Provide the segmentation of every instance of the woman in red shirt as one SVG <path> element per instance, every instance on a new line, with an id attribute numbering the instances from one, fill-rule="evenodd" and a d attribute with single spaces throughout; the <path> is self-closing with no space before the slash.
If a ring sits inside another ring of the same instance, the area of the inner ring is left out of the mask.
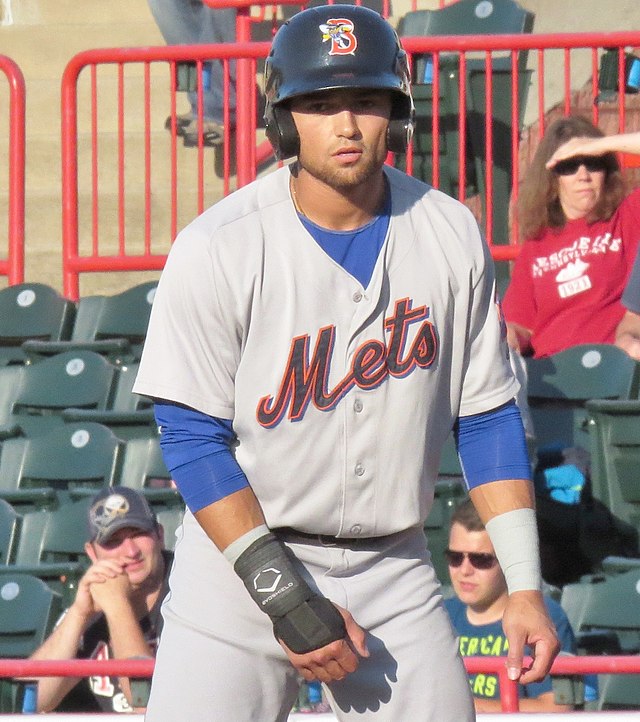
<path id="1" fill-rule="evenodd" d="M 524 355 L 547 356 L 582 343 L 614 343 L 616 327 L 625 313 L 621 297 L 635 258 L 640 237 L 640 189 L 625 196 L 624 184 L 616 152 L 640 152 L 640 133 L 606 136 L 586 118 L 572 116 L 559 119 L 549 126 L 523 180 L 517 207 L 520 226 L 525 241 L 514 267 L 503 305 L 510 346 Z"/>

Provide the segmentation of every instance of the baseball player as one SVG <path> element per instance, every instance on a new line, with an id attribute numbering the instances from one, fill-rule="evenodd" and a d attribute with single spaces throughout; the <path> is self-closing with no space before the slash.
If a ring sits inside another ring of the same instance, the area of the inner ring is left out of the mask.
<path id="1" fill-rule="evenodd" d="M 135 391 L 154 398 L 165 458 L 189 509 L 179 534 L 147 716 L 148 722 L 218 720 L 240 722 L 285 721 L 296 697 L 298 675 L 323 682 L 338 720 L 464 722 L 475 718 L 467 678 L 432 565 L 422 526 L 431 506 L 443 441 L 455 426 L 470 493 L 490 533 L 511 591 L 503 623 L 510 643 L 509 673 L 524 683 L 544 677 L 557 650 L 557 639 L 541 598 L 536 528 L 526 446 L 496 300 L 491 259 L 470 212 L 456 201 L 384 163 L 388 152 L 404 152 L 410 140 L 414 117 L 407 60 L 393 28 L 375 12 L 356 6 L 328 5 L 299 12 L 277 32 L 265 66 L 266 130 L 278 157 L 294 161 L 227 197 L 192 222 L 176 239 L 159 284 Z M 536 651 L 532 667 L 523 665 L 524 644 Z"/>

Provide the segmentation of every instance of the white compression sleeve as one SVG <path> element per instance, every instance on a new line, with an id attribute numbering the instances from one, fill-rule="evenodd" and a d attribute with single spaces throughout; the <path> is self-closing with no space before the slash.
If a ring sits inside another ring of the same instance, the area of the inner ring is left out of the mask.
<path id="1" fill-rule="evenodd" d="M 505 577 L 509 594 L 517 591 L 530 590 L 541 590 L 542 585 L 539 550 L 539 543 L 535 512 L 532 508 L 520 508 L 498 515 L 487 522 L 486 527 Z"/>

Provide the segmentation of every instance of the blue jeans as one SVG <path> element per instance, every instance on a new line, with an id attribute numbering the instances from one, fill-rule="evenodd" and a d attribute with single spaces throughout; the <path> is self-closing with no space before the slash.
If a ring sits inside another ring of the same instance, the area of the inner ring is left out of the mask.
<path id="1" fill-rule="evenodd" d="M 214 9 L 206 5 L 200 0 L 148 0 L 150 9 L 166 43 L 170 45 L 214 44 L 235 41 L 235 23 L 236 13 L 234 9 Z M 203 90 L 203 110 L 205 118 L 221 123 L 223 118 L 223 69 L 221 61 L 212 62 L 210 89 Z M 234 119 L 235 99 L 235 61 L 230 61 L 230 82 L 229 99 L 232 123 Z M 197 116 L 197 93 L 191 92 L 189 98 L 193 116 Z"/>

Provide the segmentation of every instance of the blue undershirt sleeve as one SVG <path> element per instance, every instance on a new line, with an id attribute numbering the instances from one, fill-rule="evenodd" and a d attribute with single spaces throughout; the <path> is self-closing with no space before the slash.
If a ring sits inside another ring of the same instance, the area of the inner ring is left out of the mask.
<path id="1" fill-rule="evenodd" d="M 210 416 L 191 408 L 167 401 L 156 399 L 154 405 L 155 418 L 161 430 L 160 443 L 165 463 L 189 509 L 193 513 L 249 485 L 247 478 L 237 462 L 231 448 L 235 437 L 231 421 Z"/>
<path id="2" fill-rule="evenodd" d="M 520 412 L 514 400 L 500 407 L 484 413 L 458 418 L 454 427 L 454 435 L 466 484 L 469 489 L 493 481 L 509 479 L 531 479 L 531 466 Z"/>

